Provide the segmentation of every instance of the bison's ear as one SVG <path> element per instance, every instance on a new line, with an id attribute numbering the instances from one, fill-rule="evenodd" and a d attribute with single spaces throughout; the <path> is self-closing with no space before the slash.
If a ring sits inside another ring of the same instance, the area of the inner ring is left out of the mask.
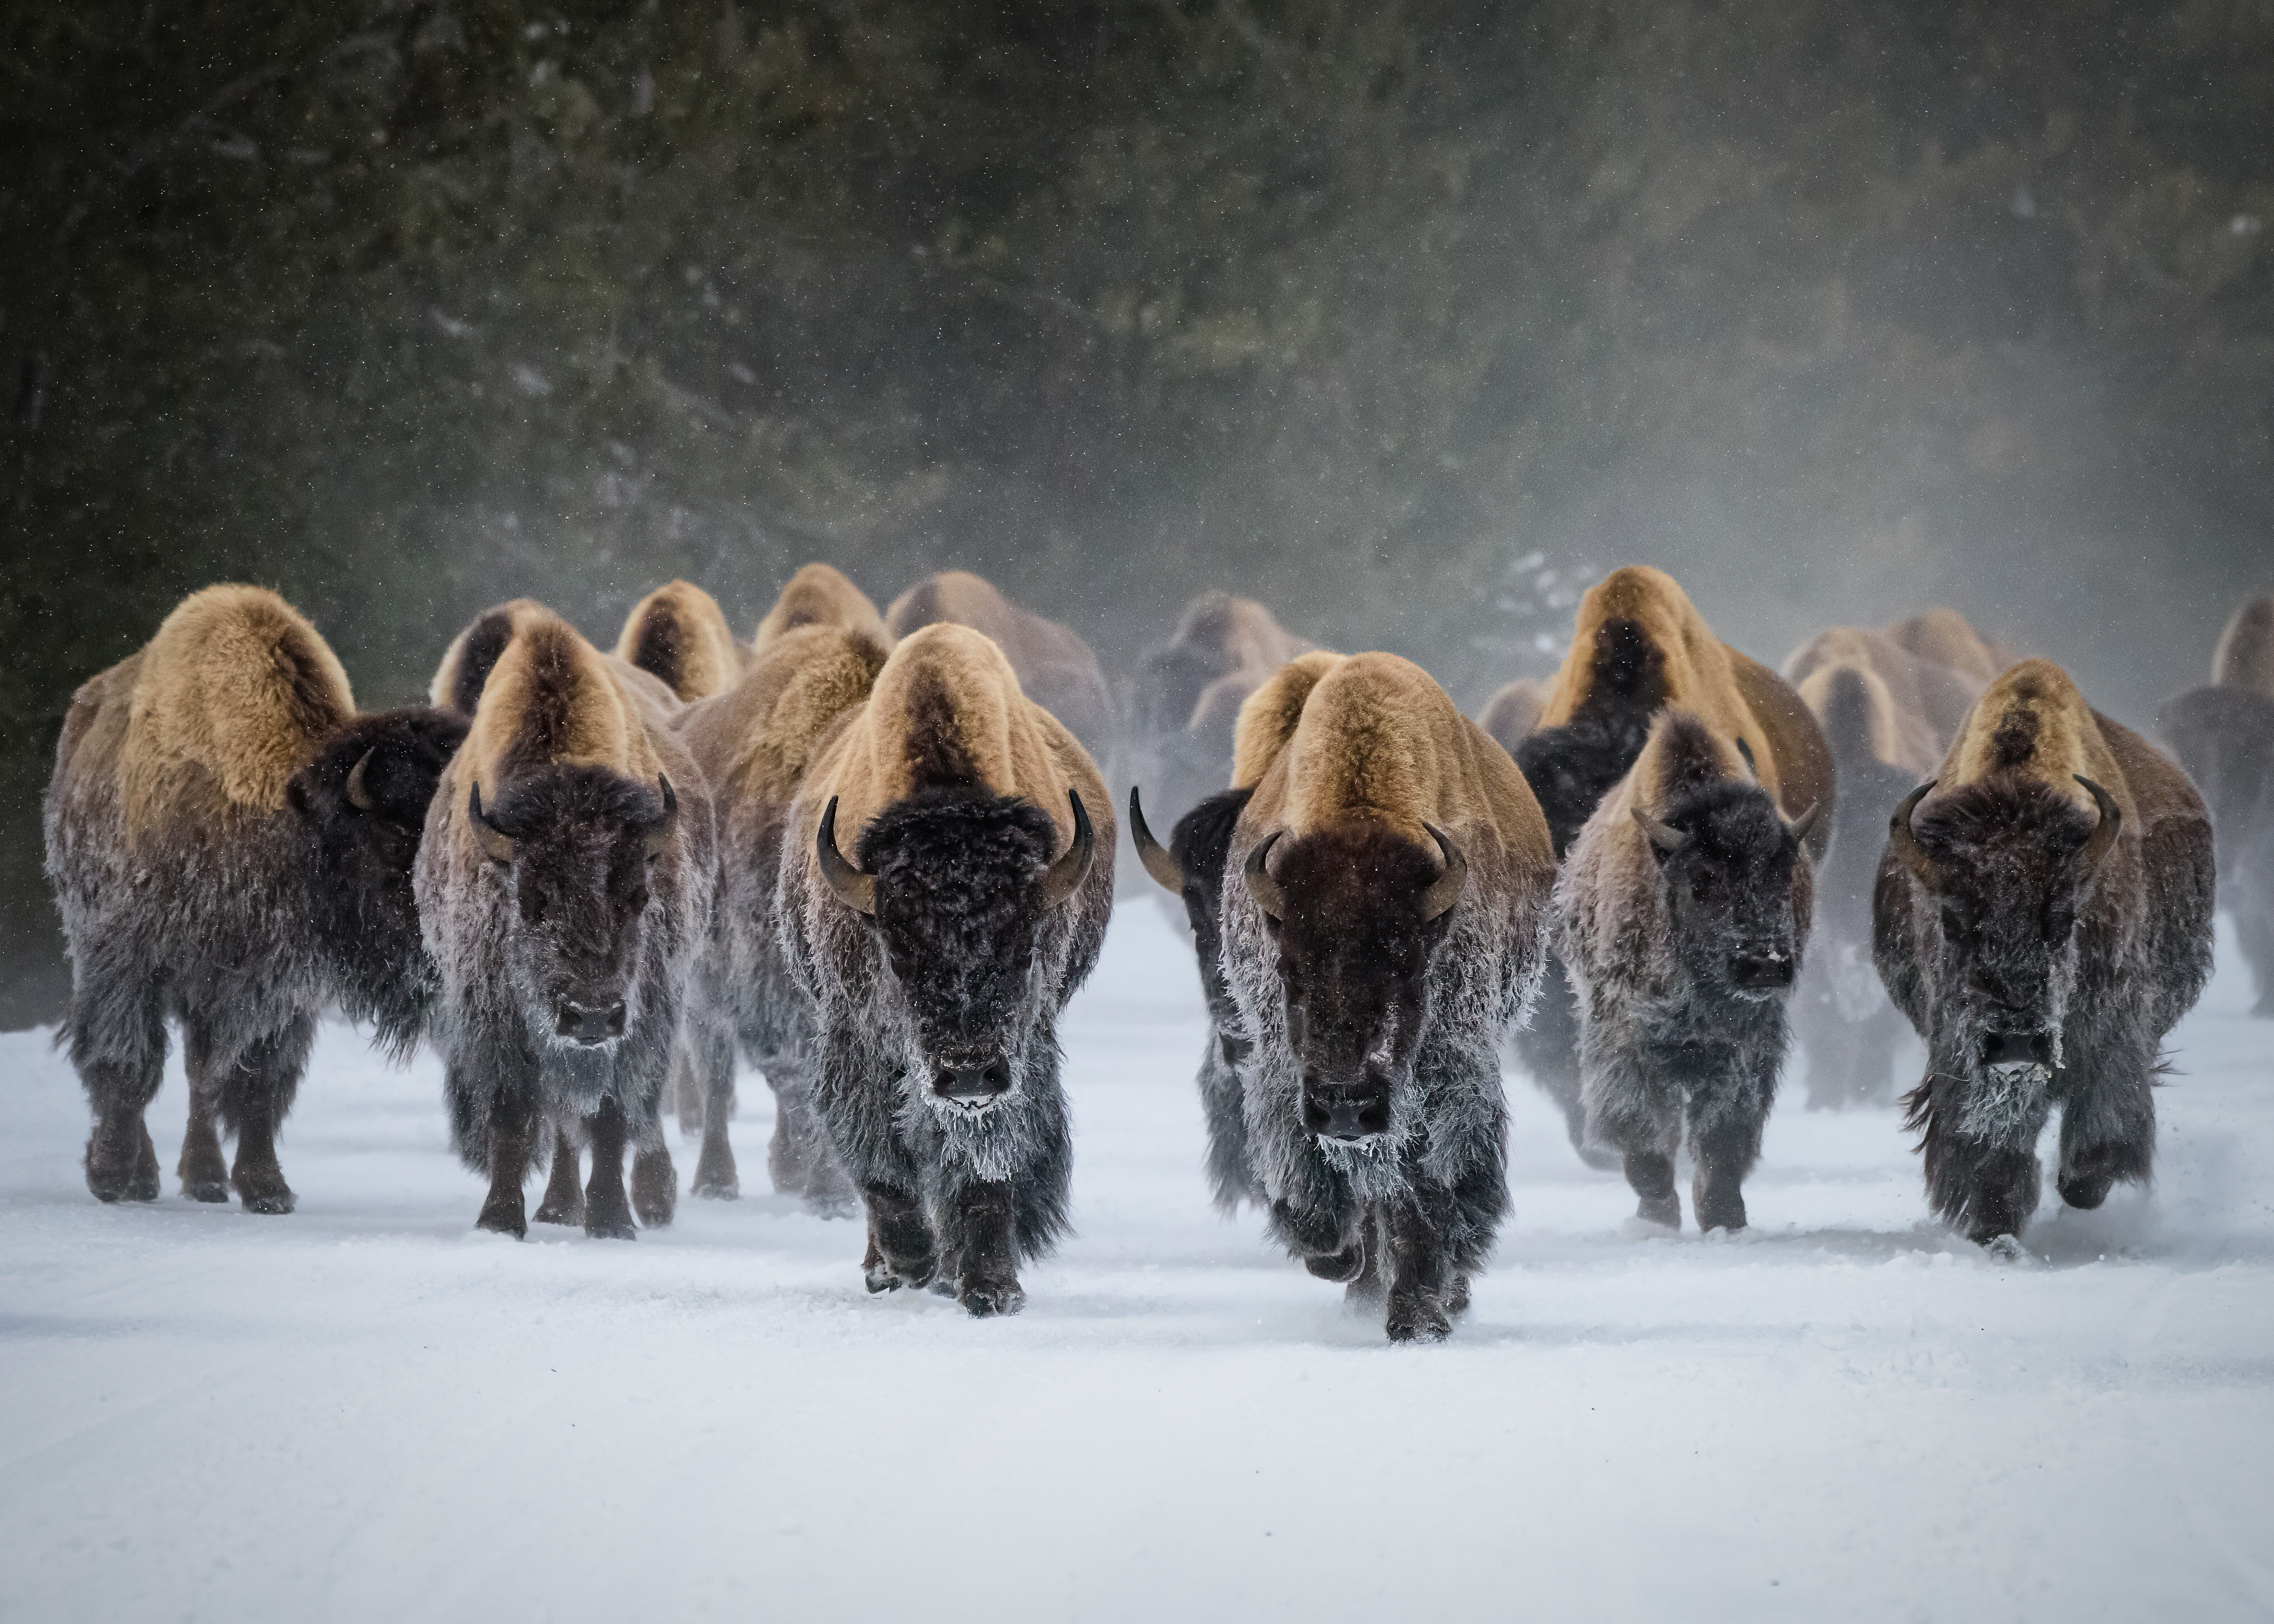
<path id="1" fill-rule="evenodd" d="M 1639 807 L 1630 808 L 1634 820 L 1645 835 L 1654 853 L 1661 858 L 1669 857 L 1683 849 L 1690 843 L 1690 836 L 1656 818 Z"/>
<path id="2" fill-rule="evenodd" d="M 516 854 L 517 842 L 498 830 L 486 816 L 482 808 L 479 785 L 477 781 L 470 790 L 469 810 L 470 825 L 483 853 L 491 861 L 502 866 L 511 865 Z"/>

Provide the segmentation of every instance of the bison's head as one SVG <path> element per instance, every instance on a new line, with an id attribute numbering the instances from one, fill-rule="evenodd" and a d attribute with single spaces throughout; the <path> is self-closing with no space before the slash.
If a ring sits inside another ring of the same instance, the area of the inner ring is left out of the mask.
<path id="1" fill-rule="evenodd" d="M 1289 1043 L 1299 1068 L 1304 1126 L 1318 1138 L 1344 1142 L 1368 1142 L 1391 1132 L 1397 1094 L 1410 1087 L 1414 1057 L 1428 1017 L 1428 968 L 1449 931 L 1450 912 L 1466 881 L 1466 861 L 1448 835 L 1430 825 L 1426 846 L 1379 827 L 1317 831 L 1289 839 L 1272 834 L 1250 850 L 1244 874 L 1276 946 Z"/>
<path id="2" fill-rule="evenodd" d="M 1133 786 L 1130 804 L 1132 838 L 1148 874 L 1182 901 L 1191 928 L 1203 991 L 1227 1061 L 1237 1066 L 1245 1057 L 1248 1045 L 1238 1006 L 1224 969 L 1220 912 L 1225 867 L 1237 820 L 1253 794 L 1247 788 L 1221 792 L 1201 801 L 1177 823 L 1170 846 L 1163 848 L 1155 839 L 1145 819 L 1138 789 Z"/>
<path id="3" fill-rule="evenodd" d="M 437 979 L 422 945 L 411 876 L 423 824 L 440 777 L 468 731 L 465 718 L 449 712 L 418 705 L 358 718 L 338 731 L 287 786 L 288 801 L 310 828 L 316 852 L 312 899 L 317 931 L 342 1004 L 351 1018 L 374 1020 L 383 1043 L 400 1051 L 417 1041 Z"/>
<path id="4" fill-rule="evenodd" d="M 1974 1078 L 2002 1083 L 2041 1082 L 2061 1063 L 2058 1041 L 2075 983 L 2077 921 L 2121 825 L 2120 809 L 2103 787 L 2079 777 L 2097 808 L 2090 814 L 2041 780 L 2016 777 L 1962 786 L 1921 810 L 1920 801 L 1935 785 L 1920 786 L 1901 802 L 1891 820 L 1887 855 L 1909 871 L 1927 894 L 1937 925 L 1931 951 L 1939 1006 L 1938 1026 L 1951 1041 L 1937 1064 L 1959 1067 Z"/>
<path id="5" fill-rule="evenodd" d="M 923 789 L 886 808 L 862 831 L 852 861 L 838 847 L 833 798 L 820 820 L 816 849 L 821 874 L 838 899 L 857 912 L 875 932 L 906 1015 L 907 1064 L 937 1108 L 955 1113 L 983 1113 L 1018 1087 L 1047 1000 L 1059 990 L 1037 984 L 1035 951 L 1055 911 L 1069 904 L 1090 870 L 1095 838 L 1080 795 L 1068 792 L 1076 831 L 1067 852 L 1053 859 L 1058 828 L 1047 812 L 1029 801 L 960 787 Z"/>
<path id="6" fill-rule="evenodd" d="M 471 792 L 467 812 L 485 856 L 503 873 L 515 910 L 506 969 L 521 998 L 532 1032 L 563 1046 L 590 1048 L 613 1043 L 639 1016 L 641 940 L 651 904 L 650 871 L 670 848 L 678 810 L 676 797 L 666 778 L 652 787 L 596 766 L 555 766 L 512 778 L 500 791 L 495 807 L 484 806 L 478 784 Z"/>
<path id="7" fill-rule="evenodd" d="M 1709 994 L 1758 1002 L 1785 996 L 1794 983 L 1811 914 L 1811 876 L 1800 849 L 1818 815 L 1813 808 L 1788 823 L 1766 790 L 1753 783 L 1718 778 L 1683 790 L 1668 801 L 1661 817 L 1634 809 L 1664 886 L 1674 951 L 1693 986 Z"/>

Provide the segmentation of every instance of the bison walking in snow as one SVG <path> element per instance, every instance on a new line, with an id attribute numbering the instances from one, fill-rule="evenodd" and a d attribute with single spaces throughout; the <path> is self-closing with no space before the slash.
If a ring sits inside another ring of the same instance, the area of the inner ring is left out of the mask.
<path id="1" fill-rule="evenodd" d="M 96 1117 L 85 1162 L 89 1190 L 104 1201 L 156 1199 L 161 1176 L 143 1114 L 161 1083 L 169 1015 L 181 1021 L 192 1101 L 178 1173 L 192 1199 L 223 1202 L 233 1186 L 250 1212 L 289 1213 L 295 1203 L 274 1148 L 307 1059 L 319 1010 L 333 998 L 399 1052 L 417 1041 L 436 987 L 420 942 L 409 878 L 418 831 L 439 773 L 465 731 L 460 718 L 421 707 L 358 717 L 340 663 L 310 625 L 273 592 L 222 584 L 184 599 L 146 648 L 84 684 L 67 715 L 45 804 L 46 853 L 73 966 L 73 994 L 62 1031 Z M 234 1167 L 222 1161 L 222 1132 L 237 1137 Z"/>
<path id="2" fill-rule="evenodd" d="M 1211 1025 L 1198 1078 L 1208 1136 L 1207 1169 L 1216 1205 L 1229 1214 L 1245 1201 L 1265 1201 L 1248 1150 L 1241 1069 L 1253 1046 L 1223 966 L 1221 911 L 1228 853 L 1236 824 L 1259 782 L 1294 731 L 1303 703 L 1321 676 L 1341 663 L 1342 656 L 1314 650 L 1285 665 L 1254 690 L 1241 706 L 1232 748 L 1230 788 L 1208 797 L 1180 817 L 1164 849 L 1146 823 L 1140 788 L 1133 786 L 1130 801 L 1132 838 L 1143 868 L 1158 883 L 1179 901 L 1190 928 Z"/>
<path id="3" fill-rule="evenodd" d="M 1128 688 L 1133 782 L 1148 786 L 1155 813 L 1171 828 L 1205 797 L 1222 791 L 1231 778 L 1238 717 L 1248 696 L 1313 645 L 1284 630 L 1261 603 L 1212 590 L 1188 602 L 1169 638 L 1142 652 Z"/>
<path id="4" fill-rule="evenodd" d="M 1272 1233 L 1316 1275 L 1387 1293 L 1385 1327 L 1392 1341 L 1442 1339 L 1467 1303 L 1470 1276 L 1484 1264 L 1505 1208 L 1505 1109 L 1496 1050 L 1536 985 L 1555 863 L 1539 808 L 1507 756 L 1418 665 L 1376 652 L 1338 662 L 1306 695 L 1291 733 L 1241 811 L 1228 855 L 1245 883 L 1225 887 L 1221 914 L 1224 968 L 1253 1048 L 1243 1068 L 1245 1116 L 1252 1164 L 1270 1205 Z"/>
<path id="5" fill-rule="evenodd" d="M 1015 1312 L 1025 1301 L 1017 1265 L 1045 1252 L 1065 1228 L 1072 1148 L 1055 1033 L 1058 1013 L 1096 963 L 1111 908 L 1111 864 L 1094 861 L 1101 833 L 1110 851 L 1115 826 L 1099 773 L 1071 731 L 1023 694 L 1003 650 L 975 630 L 952 624 L 924 627 L 899 643 L 862 702 L 803 777 L 784 840 L 779 904 L 789 972 L 814 1005 L 816 1101 L 838 1155 L 867 1206 L 870 1242 L 864 1276 L 872 1292 L 941 1281 L 975 1316 Z"/>
<path id="6" fill-rule="evenodd" d="M 1582 1097 L 1590 1139 L 1619 1152 L 1643 1220 L 1678 1228 L 1682 1211 L 1674 1184 L 1675 1154 L 1686 1143 L 1695 1164 L 1692 1199 L 1700 1229 L 1743 1228 L 1748 1220 L 1741 1186 L 1757 1158 L 1788 1040 L 1784 1007 L 1801 963 L 1811 921 L 1811 869 L 1802 849 L 1818 816 L 1813 808 L 1788 823 L 1741 745 L 1685 710 L 1662 712 L 1635 765 L 1592 816 L 1571 849 L 1559 892 L 1562 954 L 1577 993 Z"/>
<path id="7" fill-rule="evenodd" d="M 593 1236 L 632 1237 L 634 1205 L 650 1225 L 668 1222 L 676 1192 L 656 1112 L 669 1071 L 688 968 L 708 918 L 714 864 L 711 807 L 703 777 L 667 726 L 674 703 L 647 679 L 595 650 L 566 623 L 533 606 L 523 612 L 481 686 L 471 731 L 431 807 L 415 872 L 421 929 L 443 983 L 432 1030 L 443 1056 L 455 1141 L 463 1158 L 492 1180 L 478 1226 L 519 1236 L 527 1229 L 523 1185 L 549 1125 L 556 1133 L 555 1187 L 538 1218 L 582 1222 Z M 559 1177 L 563 1149 L 580 1139 L 594 1151 L 590 1184 L 580 1195 Z M 641 1151 L 631 1203 L 626 1200 L 621 1158 L 628 1143 Z"/>
<path id="8" fill-rule="evenodd" d="M 1984 692 L 1933 780 L 1909 794 L 1894 814 L 1875 893 L 1875 959 L 1890 996 L 1929 1045 L 1928 1074 L 1909 1098 L 1910 1124 L 1921 1131 L 1929 1198 L 1935 1211 L 1985 1244 L 2018 1235 L 2038 1200 L 2037 1137 L 2055 1103 L 2062 1110 L 2058 1191 L 2071 1207 L 2097 1207 L 2113 1182 L 2147 1177 L 2154 1146 L 2153 1085 L 2161 1039 L 2196 999 L 2210 969 L 2213 871 L 2210 829 L 2202 802 L 2182 773 L 2131 731 L 2094 711 L 2059 666 L 2034 658 L 2010 668 Z"/>
<path id="9" fill-rule="evenodd" d="M 1514 756 L 1546 815 L 1556 855 L 1562 858 L 1597 808 L 1638 760 L 1660 711 L 1672 706 L 1697 715 L 1724 741 L 1745 740 L 1766 788 L 1788 815 L 1831 811 L 1834 770 L 1819 729 L 1797 694 L 1774 673 L 1720 641 L 1671 576 L 1645 566 L 1615 570 L 1584 596 L 1572 643 L 1550 686 L 1535 728 L 1517 742 Z M 1578 1011 L 1559 957 L 1551 961 L 1533 1026 L 1516 1037 L 1517 1055 L 1536 1082 L 1562 1109 L 1574 1148 L 1595 1166 L 1615 1165 L 1589 1143 L 1580 1081 Z M 1811 836 L 1811 855 L 1820 858 L 1829 830 L 1820 822 Z"/>
<path id="10" fill-rule="evenodd" d="M 616 658 L 662 680 L 680 701 L 692 703 L 725 691 L 739 678 L 748 654 L 735 640 L 717 602 L 704 590 L 682 580 L 674 580 L 644 597 L 627 618 L 615 650 Z"/>

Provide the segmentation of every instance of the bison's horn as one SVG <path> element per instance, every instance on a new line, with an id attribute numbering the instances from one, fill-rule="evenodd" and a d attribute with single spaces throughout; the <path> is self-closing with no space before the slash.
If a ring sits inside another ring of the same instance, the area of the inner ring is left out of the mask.
<path id="1" fill-rule="evenodd" d="M 1267 867 L 1269 855 L 1282 831 L 1275 831 L 1250 851 L 1244 867 L 1244 876 L 1251 892 L 1266 915 L 1274 921 L 1284 918 L 1285 906 L 1284 891 Z"/>
<path id="2" fill-rule="evenodd" d="M 1433 823 L 1424 823 L 1424 827 L 1438 845 L 1443 861 L 1443 868 L 1424 892 L 1421 904 L 1421 918 L 1424 924 L 1432 921 L 1452 907 L 1464 888 L 1468 871 L 1465 855 L 1446 833 Z"/>
<path id="3" fill-rule="evenodd" d="M 2121 812 L 2112 797 L 2098 784 L 2080 775 L 2073 775 L 2090 793 L 2098 809 L 2099 819 L 2081 853 L 2081 861 L 2085 872 L 2093 872 L 2112 848 L 2120 828 Z"/>
<path id="4" fill-rule="evenodd" d="M 479 784 L 476 782 L 470 791 L 469 815 L 471 826 L 484 853 L 493 861 L 501 864 L 511 864 L 516 855 L 516 841 L 501 831 L 488 821 L 483 810 Z"/>
<path id="5" fill-rule="evenodd" d="M 659 773 L 659 778 L 664 810 L 661 823 L 647 833 L 644 843 L 644 855 L 651 860 L 659 856 L 668 848 L 674 831 L 679 808 L 675 794 L 666 777 Z"/>
<path id="6" fill-rule="evenodd" d="M 1074 835 L 1068 850 L 1047 868 L 1042 883 L 1042 903 L 1046 909 L 1068 901 L 1087 876 L 1094 856 L 1094 830 L 1078 792 L 1068 790 L 1075 825 Z"/>
<path id="7" fill-rule="evenodd" d="M 1133 842 L 1147 873 L 1171 893 L 1181 897 L 1184 890 L 1184 875 L 1175 857 L 1156 839 L 1149 830 L 1141 809 L 1139 788 L 1133 784 L 1129 804 Z"/>
<path id="8" fill-rule="evenodd" d="M 1787 834 L 1796 846 L 1803 845 L 1819 820 L 1822 806 L 1820 802 L 1816 802 L 1786 824 Z"/>
<path id="9" fill-rule="evenodd" d="M 1914 810 L 1921 800 L 1934 788 L 1938 780 L 1927 780 L 1908 794 L 1890 817 L 1889 847 L 1919 883 L 1932 892 L 1942 889 L 1939 869 L 1917 843 L 1910 823 Z"/>
<path id="10" fill-rule="evenodd" d="M 1690 835 L 1656 818 L 1638 806 L 1630 809 L 1635 822 L 1645 833 L 1651 845 L 1663 853 L 1671 855 L 1682 850 L 1690 841 Z"/>
<path id="11" fill-rule="evenodd" d="M 346 780 L 345 792 L 349 802 L 358 810 L 368 813 L 375 810 L 375 804 L 368 790 L 365 775 L 368 765 L 375 751 L 373 748 L 365 750 L 352 766 Z"/>
<path id="12" fill-rule="evenodd" d="M 834 824 L 839 798 L 832 796 L 825 808 L 817 835 L 817 855 L 822 875 L 834 894 L 847 906 L 864 915 L 873 916 L 876 911 L 875 876 L 859 870 L 840 853 L 835 839 Z"/>
<path id="13" fill-rule="evenodd" d="M 1749 773 L 1758 783 L 1759 776 L 1758 766 L 1753 752 L 1747 741 L 1741 734 L 1735 737 L 1735 747 L 1743 761 Z"/>

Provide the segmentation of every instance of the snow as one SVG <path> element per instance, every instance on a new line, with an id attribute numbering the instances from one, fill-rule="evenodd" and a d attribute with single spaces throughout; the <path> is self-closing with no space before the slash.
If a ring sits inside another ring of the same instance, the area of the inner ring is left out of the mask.
<path id="1" fill-rule="evenodd" d="M 349 1029 L 327 1027 L 282 1150 L 300 1210 L 275 1219 L 182 1200 L 103 1208 L 80 1183 L 85 1106 L 44 1033 L 0 1038 L 16 1132 L 0 1149 L 0 1618 L 151 1619 L 1328 1620 L 1383 1616 L 1855 1620 L 2260 1619 L 2274 1612 L 2265 1456 L 2274 1442 L 2274 1027 L 2249 1022 L 2242 972 L 2228 967 L 2176 1038 L 2154 1191 L 2120 1191 L 2098 1214 L 2042 1210 L 2021 1258 L 1992 1259 L 1926 1219 L 1916 1161 L 1892 1109 L 1811 1116 L 1788 1094 L 1746 1194 L 1757 1229 L 1736 1240 L 1636 1234 L 1623 1182 L 1582 1168 L 1546 1101 L 1512 1078 L 1514 1216 L 1449 1345 L 1405 1350 L 1261 1243 L 1254 1217 L 1224 1222 L 1206 1205 L 1193 1067 L 1203 1030 L 1190 959 L 1155 908 L 1127 906 L 1067 1026 L 1079 1237 L 1028 1274 L 1024 1315 L 981 1323 L 936 1296 L 866 1297 L 855 1224 L 817 1221 L 769 1196 L 681 1205 L 679 1223 L 627 1245 L 539 1229 L 525 1244 L 471 1232 L 483 1187 L 448 1154 L 436 1064 L 390 1070 Z M 747 1185 L 763 1188 L 769 1097 L 752 1078 L 734 1133 Z M 185 1101 L 177 1064 L 150 1116 L 171 1190 Z"/>

